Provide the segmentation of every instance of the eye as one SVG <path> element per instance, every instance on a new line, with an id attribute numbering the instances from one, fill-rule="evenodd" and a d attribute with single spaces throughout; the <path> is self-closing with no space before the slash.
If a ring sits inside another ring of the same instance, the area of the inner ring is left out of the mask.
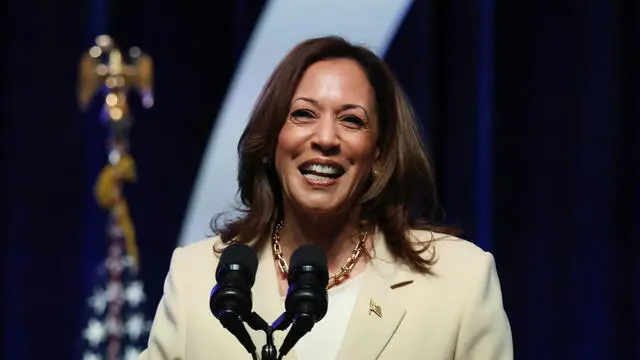
<path id="1" fill-rule="evenodd" d="M 308 110 L 302 109 L 298 109 L 300 110 L 296 110 L 291 113 L 291 117 L 296 118 L 309 118 L 313 117 L 313 113 L 312 113 Z"/>
<path id="2" fill-rule="evenodd" d="M 366 126 L 366 122 L 360 118 L 354 115 L 345 115 L 341 120 L 349 124 L 349 126 L 359 128 L 363 128 Z"/>

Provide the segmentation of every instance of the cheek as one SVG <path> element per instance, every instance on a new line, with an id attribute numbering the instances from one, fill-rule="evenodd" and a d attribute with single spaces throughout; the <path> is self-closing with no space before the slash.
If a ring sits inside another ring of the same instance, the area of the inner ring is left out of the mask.
<path id="1" fill-rule="evenodd" d="M 280 132 L 278 138 L 277 148 L 277 152 L 281 152 L 279 153 L 285 152 L 292 147 L 292 138 L 290 132 L 285 128 L 283 128 Z"/>
<path id="2" fill-rule="evenodd" d="M 278 142 L 276 146 L 275 157 L 275 166 L 278 173 L 281 173 L 284 163 L 285 162 L 295 157 L 299 151 L 300 143 L 299 138 L 294 130 L 293 132 L 290 126 L 285 125 L 281 130 L 278 137 Z"/>
<path id="3" fill-rule="evenodd" d="M 351 155 L 352 159 L 356 161 L 365 167 L 373 163 L 377 155 L 377 149 L 375 143 L 372 136 L 364 136 L 360 133 L 358 136 L 354 136 L 348 141 L 349 147 L 349 151 Z"/>
<path id="4" fill-rule="evenodd" d="M 300 146 L 303 141 L 303 137 L 299 130 L 292 126 L 288 123 L 285 123 L 279 134 L 278 139 L 277 150 L 282 153 L 292 153 L 296 151 Z"/>

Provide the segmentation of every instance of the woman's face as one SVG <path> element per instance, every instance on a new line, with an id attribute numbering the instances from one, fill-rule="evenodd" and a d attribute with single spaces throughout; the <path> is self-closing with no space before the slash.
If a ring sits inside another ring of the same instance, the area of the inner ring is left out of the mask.
<path id="1" fill-rule="evenodd" d="M 315 63 L 306 70 L 292 98 L 288 117 L 280 132 L 275 155 L 275 165 L 282 185 L 285 207 L 292 207 L 306 214 L 328 215 L 341 213 L 350 209 L 362 192 L 378 153 L 376 146 L 379 126 L 375 101 L 375 93 L 363 70 L 357 62 L 349 59 L 332 59 Z"/>

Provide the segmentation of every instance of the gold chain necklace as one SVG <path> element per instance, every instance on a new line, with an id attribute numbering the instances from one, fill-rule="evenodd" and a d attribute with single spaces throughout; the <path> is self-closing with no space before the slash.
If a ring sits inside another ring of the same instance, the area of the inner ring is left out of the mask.
<path id="1" fill-rule="evenodd" d="M 330 274 L 327 289 L 331 288 L 337 284 L 346 276 L 350 273 L 357 263 L 364 249 L 365 243 L 367 236 L 367 231 L 362 231 L 360 239 L 356 245 L 351 255 L 347 260 L 345 264 L 340 267 L 340 271 L 336 274 Z M 284 259 L 280 242 L 280 233 L 284 224 L 281 220 L 275 227 L 272 236 L 272 244 L 273 254 L 276 260 L 280 270 L 283 274 L 287 275 L 289 270 L 289 266 L 286 260 Z"/>

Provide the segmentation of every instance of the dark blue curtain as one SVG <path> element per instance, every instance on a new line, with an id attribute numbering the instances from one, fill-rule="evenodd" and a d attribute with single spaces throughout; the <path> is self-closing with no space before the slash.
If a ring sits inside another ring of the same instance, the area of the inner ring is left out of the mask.
<path id="1" fill-rule="evenodd" d="M 517 7 L 514 1 L 497 8 L 496 35 L 495 191 L 495 250 L 499 259 L 507 309 L 512 315 L 519 354 L 531 358 L 626 359 L 640 359 L 640 178 L 639 173 L 640 153 L 640 5 L 637 1 L 540 1 Z"/>
<path id="2" fill-rule="evenodd" d="M 415 1 L 385 56 L 417 108 L 435 162 L 446 221 L 464 228 L 464 237 L 495 253 L 506 309 L 512 324 L 517 359 L 640 359 L 640 5 L 637 1 L 501 0 Z M 139 181 L 126 188 L 141 252 L 141 272 L 149 302 L 148 316 L 153 316 L 195 176 L 214 120 L 239 59 L 263 7 L 263 1 L 216 2 L 210 10 L 195 2 L 100 0 L 59 3 L 9 0 L 2 15 L 7 41 L 3 71 L 3 192 L 2 313 L 3 357 L 9 359 L 74 358 L 93 268 L 104 252 L 105 215 L 92 199 L 93 182 L 104 161 L 104 127 L 97 119 L 97 104 L 86 114 L 78 110 L 75 97 L 78 59 L 104 27 L 123 48 L 138 45 L 155 59 L 156 107 L 143 111 L 134 96 L 131 100 L 136 120 L 132 133 L 132 153 L 138 164 Z"/>

